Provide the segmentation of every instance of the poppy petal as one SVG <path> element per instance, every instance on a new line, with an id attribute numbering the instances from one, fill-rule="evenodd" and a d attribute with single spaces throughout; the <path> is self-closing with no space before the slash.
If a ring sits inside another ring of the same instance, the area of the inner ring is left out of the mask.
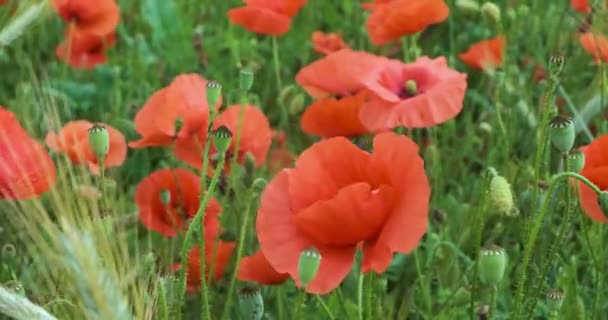
<path id="1" fill-rule="evenodd" d="M 360 110 L 366 96 L 364 92 L 355 95 L 342 98 L 343 99 L 326 98 L 316 101 L 306 109 L 301 118 L 301 125 L 302 129 L 305 133 L 317 135 L 323 137 L 346 136 L 346 137 L 364 134 L 370 131 L 363 125 L 359 119 Z"/>
<path id="2" fill-rule="evenodd" d="M 261 250 L 258 250 L 257 252 L 250 256 L 243 258 L 240 263 L 237 278 L 241 281 L 249 281 L 256 282 L 261 284 L 270 285 L 280 284 L 289 279 L 289 274 L 283 273 L 279 273 L 272 267 L 263 254 Z"/>

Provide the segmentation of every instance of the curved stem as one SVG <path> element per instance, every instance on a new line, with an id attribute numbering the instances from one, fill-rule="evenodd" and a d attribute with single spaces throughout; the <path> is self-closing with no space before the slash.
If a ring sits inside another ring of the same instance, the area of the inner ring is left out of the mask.
<path id="1" fill-rule="evenodd" d="M 335 317 L 329 308 L 324 301 L 320 296 L 316 294 L 315 296 L 320 303 L 327 314 L 332 320 L 336 319 Z"/>
<path id="2" fill-rule="evenodd" d="M 358 304 L 358 318 L 359 320 L 363 320 L 363 296 L 364 278 L 364 274 L 362 273 L 359 275 L 358 284 L 357 298 Z"/>

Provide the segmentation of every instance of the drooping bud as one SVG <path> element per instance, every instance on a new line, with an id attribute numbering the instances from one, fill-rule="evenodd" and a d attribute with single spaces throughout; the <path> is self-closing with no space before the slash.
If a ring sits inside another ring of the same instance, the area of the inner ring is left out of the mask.
<path id="1" fill-rule="evenodd" d="M 571 171 L 576 173 L 580 173 L 584 167 L 585 163 L 585 157 L 584 153 L 579 150 L 575 150 L 571 152 L 570 152 L 568 156 L 568 160 L 570 165 L 570 169 Z"/>
<path id="2" fill-rule="evenodd" d="M 486 284 L 492 286 L 497 285 L 502 279 L 505 273 L 507 262 L 507 258 L 506 251 L 502 248 L 495 245 L 490 246 L 482 249 L 480 254 L 478 270 L 481 281 Z"/>
<path id="3" fill-rule="evenodd" d="M 316 248 L 310 248 L 303 251 L 300 255 L 298 266 L 298 275 L 301 283 L 304 288 L 314 279 L 319 269 L 322 257 Z"/>
<path id="4" fill-rule="evenodd" d="M 415 80 L 410 80 L 412 79 L 408 80 L 407 80 L 405 84 L 405 88 L 408 95 L 409 96 L 415 96 L 417 93 L 417 84 Z"/>
<path id="5" fill-rule="evenodd" d="M 572 119 L 572 118 L 565 116 L 556 116 L 550 121 L 551 137 L 552 144 L 560 151 L 565 154 L 569 152 L 572 148 L 574 144 L 576 134 Z"/>
<path id="6" fill-rule="evenodd" d="M 219 154 L 225 154 L 228 150 L 231 144 L 232 140 L 232 132 L 225 126 L 223 125 L 218 128 L 212 132 L 213 142 L 216 149 Z"/>
<path id="7" fill-rule="evenodd" d="M 109 151 L 110 145 L 110 139 L 109 134 L 107 130 L 103 125 L 99 124 L 95 124 L 90 128 L 88 130 L 88 140 L 90 148 L 93 153 L 97 158 L 99 160 L 105 159 L 105 158 Z"/>
<path id="8" fill-rule="evenodd" d="M 558 311 L 561 307 L 565 298 L 565 294 L 562 289 L 555 288 L 550 290 L 549 290 L 547 294 L 546 295 L 547 303 L 551 311 Z"/>
<path id="9" fill-rule="evenodd" d="M 261 293 L 260 289 L 256 287 L 245 287 L 238 291 L 238 298 L 239 302 L 240 310 L 245 319 L 258 320 L 262 319 L 264 312 L 264 302 Z"/>
<path id="10" fill-rule="evenodd" d="M 220 83 L 216 81 L 211 81 L 207 83 L 206 90 L 206 94 L 208 106 L 211 107 L 216 105 L 221 95 L 221 88 L 222 88 Z"/>
<path id="11" fill-rule="evenodd" d="M 550 57 L 549 62 L 549 72 L 551 76 L 556 77 L 561 73 L 563 69 L 565 64 L 565 60 L 563 56 L 561 55 L 554 55 Z"/>
<path id="12" fill-rule="evenodd" d="M 168 206 L 171 200 L 171 192 L 167 189 L 162 189 L 159 196 L 162 203 L 166 206 Z"/>
<path id="13" fill-rule="evenodd" d="M 507 215 L 511 213 L 514 207 L 513 195 L 512 194 L 511 187 L 507 179 L 497 174 L 492 177 L 490 183 L 490 187 L 489 194 L 490 202 L 494 210 L 498 213 Z"/>
<path id="14" fill-rule="evenodd" d="M 472 15 L 477 14 L 480 10 L 479 4 L 476 1 L 472 0 L 457 0 L 455 4 L 456 8 L 460 11 L 465 15 Z"/>
<path id="15" fill-rule="evenodd" d="M 290 101 L 288 106 L 290 114 L 293 115 L 299 114 L 306 107 L 305 102 L 305 96 L 299 93 L 294 95 L 292 99 Z"/>
<path id="16" fill-rule="evenodd" d="M 254 78 L 254 73 L 248 70 L 241 70 L 239 74 L 239 87 L 241 91 L 246 92 L 250 90 L 253 84 Z"/>
<path id="17" fill-rule="evenodd" d="M 501 14 L 500 8 L 494 3 L 492 2 L 485 2 L 481 7 L 481 11 L 482 15 L 486 21 L 493 23 L 497 23 L 496 24 L 500 22 Z"/>
<path id="18" fill-rule="evenodd" d="M 601 191 L 597 196 L 599 205 L 604 215 L 608 215 L 608 191 Z"/>

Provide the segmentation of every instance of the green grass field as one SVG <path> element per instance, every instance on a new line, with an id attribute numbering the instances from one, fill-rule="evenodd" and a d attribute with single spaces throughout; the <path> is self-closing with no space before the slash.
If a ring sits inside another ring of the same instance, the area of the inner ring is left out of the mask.
<path id="1" fill-rule="evenodd" d="M 221 319 L 565 319 L 608 319 L 606 229 L 608 209 L 608 2 L 601 0 L 494 0 L 197 0 L 0 0 L 0 319 Z"/>

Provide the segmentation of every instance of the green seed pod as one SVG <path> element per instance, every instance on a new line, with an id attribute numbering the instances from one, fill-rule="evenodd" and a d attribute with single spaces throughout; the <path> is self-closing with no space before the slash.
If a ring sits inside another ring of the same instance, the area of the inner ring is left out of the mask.
<path id="1" fill-rule="evenodd" d="M 305 107 L 305 96 L 299 93 L 295 94 L 289 103 L 288 107 L 291 115 L 295 115 L 300 113 Z"/>
<path id="2" fill-rule="evenodd" d="M 497 213 L 504 214 L 510 214 L 514 208 L 514 204 L 513 197 L 510 184 L 505 178 L 499 175 L 495 175 L 490 182 L 490 186 L 489 197 L 493 208 Z"/>
<path id="3" fill-rule="evenodd" d="M 564 116 L 555 116 L 551 121 L 549 125 L 551 132 L 551 140 L 554 146 L 560 151 L 564 154 L 570 152 L 574 144 L 576 134 L 572 119 L 572 118 Z"/>
<path id="4" fill-rule="evenodd" d="M 417 85 L 416 81 L 410 79 L 406 81 L 405 86 L 406 91 L 409 96 L 415 96 L 417 93 Z"/>
<path id="5" fill-rule="evenodd" d="M 561 73 L 563 69 L 565 64 L 565 60 L 563 56 L 559 55 L 555 55 L 550 57 L 549 62 L 549 72 L 553 77 L 557 77 Z"/>
<path id="6" fill-rule="evenodd" d="M 162 189 L 160 192 L 159 196 L 162 203 L 166 206 L 168 206 L 171 200 L 171 192 L 167 189 Z"/>
<path id="7" fill-rule="evenodd" d="M 246 92 L 250 90 L 253 84 L 254 78 L 254 73 L 248 70 L 241 70 L 239 74 L 239 88 L 244 92 Z"/>
<path id="8" fill-rule="evenodd" d="M 264 302 L 261 293 L 260 289 L 256 287 L 245 287 L 239 290 L 238 297 L 240 310 L 245 319 L 258 320 L 262 319 L 264 312 Z"/>
<path id="9" fill-rule="evenodd" d="M 570 170 L 573 172 L 580 173 L 584 167 L 585 163 L 585 157 L 584 153 L 578 150 L 573 150 L 575 151 L 570 152 L 568 156 L 568 160 L 570 165 Z"/>
<path id="10" fill-rule="evenodd" d="M 485 2 L 481 7 L 481 11 L 482 15 L 488 22 L 496 24 L 500 22 L 501 17 L 501 13 L 500 9 L 495 3 L 491 2 Z"/>
<path id="11" fill-rule="evenodd" d="M 223 125 L 218 128 L 212 132 L 213 142 L 216 149 L 222 155 L 226 153 L 230 147 L 232 140 L 232 134 L 230 130 L 225 126 Z"/>
<path id="12" fill-rule="evenodd" d="M 310 248 L 301 252 L 298 264 L 298 272 L 299 278 L 301 283 L 304 288 L 314 279 L 319 269 L 322 257 L 316 248 Z"/>
<path id="13" fill-rule="evenodd" d="M 106 128 L 100 124 L 95 124 L 90 128 L 88 130 L 88 140 L 91 150 L 99 160 L 105 159 L 105 158 L 109 151 L 110 145 L 110 139 L 109 134 Z"/>
<path id="14" fill-rule="evenodd" d="M 608 191 L 601 191 L 598 195 L 598 202 L 601 209 L 604 214 L 604 215 L 608 215 Z"/>
<path id="15" fill-rule="evenodd" d="M 465 15 L 471 15 L 471 16 L 476 14 L 479 13 L 480 9 L 479 5 L 476 1 L 472 0 L 457 0 L 455 4 L 456 8 L 460 11 Z"/>
<path id="16" fill-rule="evenodd" d="M 551 311 L 558 311 L 561 307 L 565 298 L 565 294 L 564 294 L 563 290 L 555 288 L 550 290 L 549 290 L 547 294 L 546 293 L 547 304 Z"/>
<path id="17" fill-rule="evenodd" d="M 207 83 L 206 89 L 206 95 L 208 106 L 211 107 L 216 105 L 221 95 L 221 91 L 222 87 L 221 84 L 215 81 L 211 81 Z"/>
<path id="18" fill-rule="evenodd" d="M 500 283 L 505 273 L 507 262 L 507 256 L 504 249 L 495 245 L 492 245 L 481 250 L 479 260 L 478 270 L 481 281 L 487 285 L 494 286 Z"/>

